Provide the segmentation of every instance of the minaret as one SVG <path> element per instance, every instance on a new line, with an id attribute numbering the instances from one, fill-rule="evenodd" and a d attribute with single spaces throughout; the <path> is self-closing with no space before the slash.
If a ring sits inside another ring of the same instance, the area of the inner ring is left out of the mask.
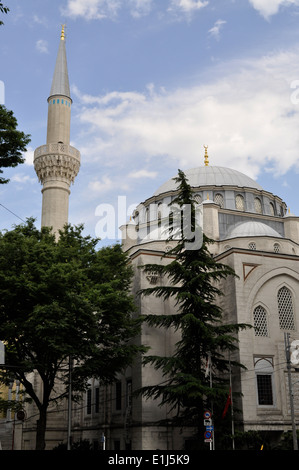
<path id="1" fill-rule="evenodd" d="M 34 167 L 39 180 L 43 186 L 42 191 L 42 215 L 41 226 L 52 227 L 55 234 L 68 223 L 68 211 L 70 188 L 70 184 L 73 183 L 80 167 L 80 152 L 75 148 L 70 145 L 70 125 L 72 100 L 70 96 L 70 91 L 68 75 L 65 42 L 64 26 L 63 25 L 61 36 L 50 94 L 48 103 L 47 143 L 37 148 L 34 153 Z"/>

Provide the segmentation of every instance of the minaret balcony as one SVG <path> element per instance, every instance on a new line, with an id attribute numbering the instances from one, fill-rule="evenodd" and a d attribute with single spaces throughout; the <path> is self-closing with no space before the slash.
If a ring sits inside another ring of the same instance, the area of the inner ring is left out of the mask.
<path id="1" fill-rule="evenodd" d="M 47 181 L 55 179 L 58 180 L 63 181 L 69 184 L 73 183 L 75 178 L 79 171 L 80 165 L 80 153 L 76 148 L 64 143 L 51 143 L 40 146 L 34 151 L 34 167 L 40 182 L 43 184 Z"/>

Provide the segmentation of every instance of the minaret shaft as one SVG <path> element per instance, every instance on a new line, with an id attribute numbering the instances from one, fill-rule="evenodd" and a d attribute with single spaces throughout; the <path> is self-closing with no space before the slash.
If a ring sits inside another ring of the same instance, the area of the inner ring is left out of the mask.
<path id="1" fill-rule="evenodd" d="M 41 226 L 52 227 L 53 232 L 57 235 L 60 229 L 63 229 L 64 225 L 68 223 L 68 219 L 70 184 L 73 183 L 80 167 L 80 152 L 70 145 L 71 101 L 68 77 L 64 35 L 62 33 L 59 47 L 50 95 L 48 101 L 47 144 L 36 148 L 34 155 L 34 167 L 40 182 L 43 186 L 42 191 L 42 215 Z"/>
<path id="2" fill-rule="evenodd" d="M 49 97 L 48 102 L 48 112 L 47 135 L 47 143 L 55 143 L 59 142 L 64 143 L 69 145 L 70 141 L 70 132 L 71 110 L 71 99 L 60 95 Z"/>

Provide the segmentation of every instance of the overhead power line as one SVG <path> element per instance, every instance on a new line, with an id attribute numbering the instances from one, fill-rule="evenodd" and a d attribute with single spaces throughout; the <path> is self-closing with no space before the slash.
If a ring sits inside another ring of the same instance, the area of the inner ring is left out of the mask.
<path id="1" fill-rule="evenodd" d="M 19 216 L 6 207 L 2 204 L 0 202 L 0 206 L 1 206 L 16 217 L 23 221 L 24 222 L 26 221 L 24 220 Z"/>

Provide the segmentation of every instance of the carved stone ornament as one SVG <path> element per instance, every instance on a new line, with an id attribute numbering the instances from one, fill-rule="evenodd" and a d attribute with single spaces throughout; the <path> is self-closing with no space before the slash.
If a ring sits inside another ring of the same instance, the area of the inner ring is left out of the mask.
<path id="1" fill-rule="evenodd" d="M 75 148 L 65 144 L 56 143 L 58 144 L 49 144 L 38 147 L 34 153 L 34 167 L 39 180 L 43 184 L 48 180 L 56 179 L 65 182 L 69 184 L 74 183 L 74 180 L 78 173 L 80 168 L 80 152 Z"/>

